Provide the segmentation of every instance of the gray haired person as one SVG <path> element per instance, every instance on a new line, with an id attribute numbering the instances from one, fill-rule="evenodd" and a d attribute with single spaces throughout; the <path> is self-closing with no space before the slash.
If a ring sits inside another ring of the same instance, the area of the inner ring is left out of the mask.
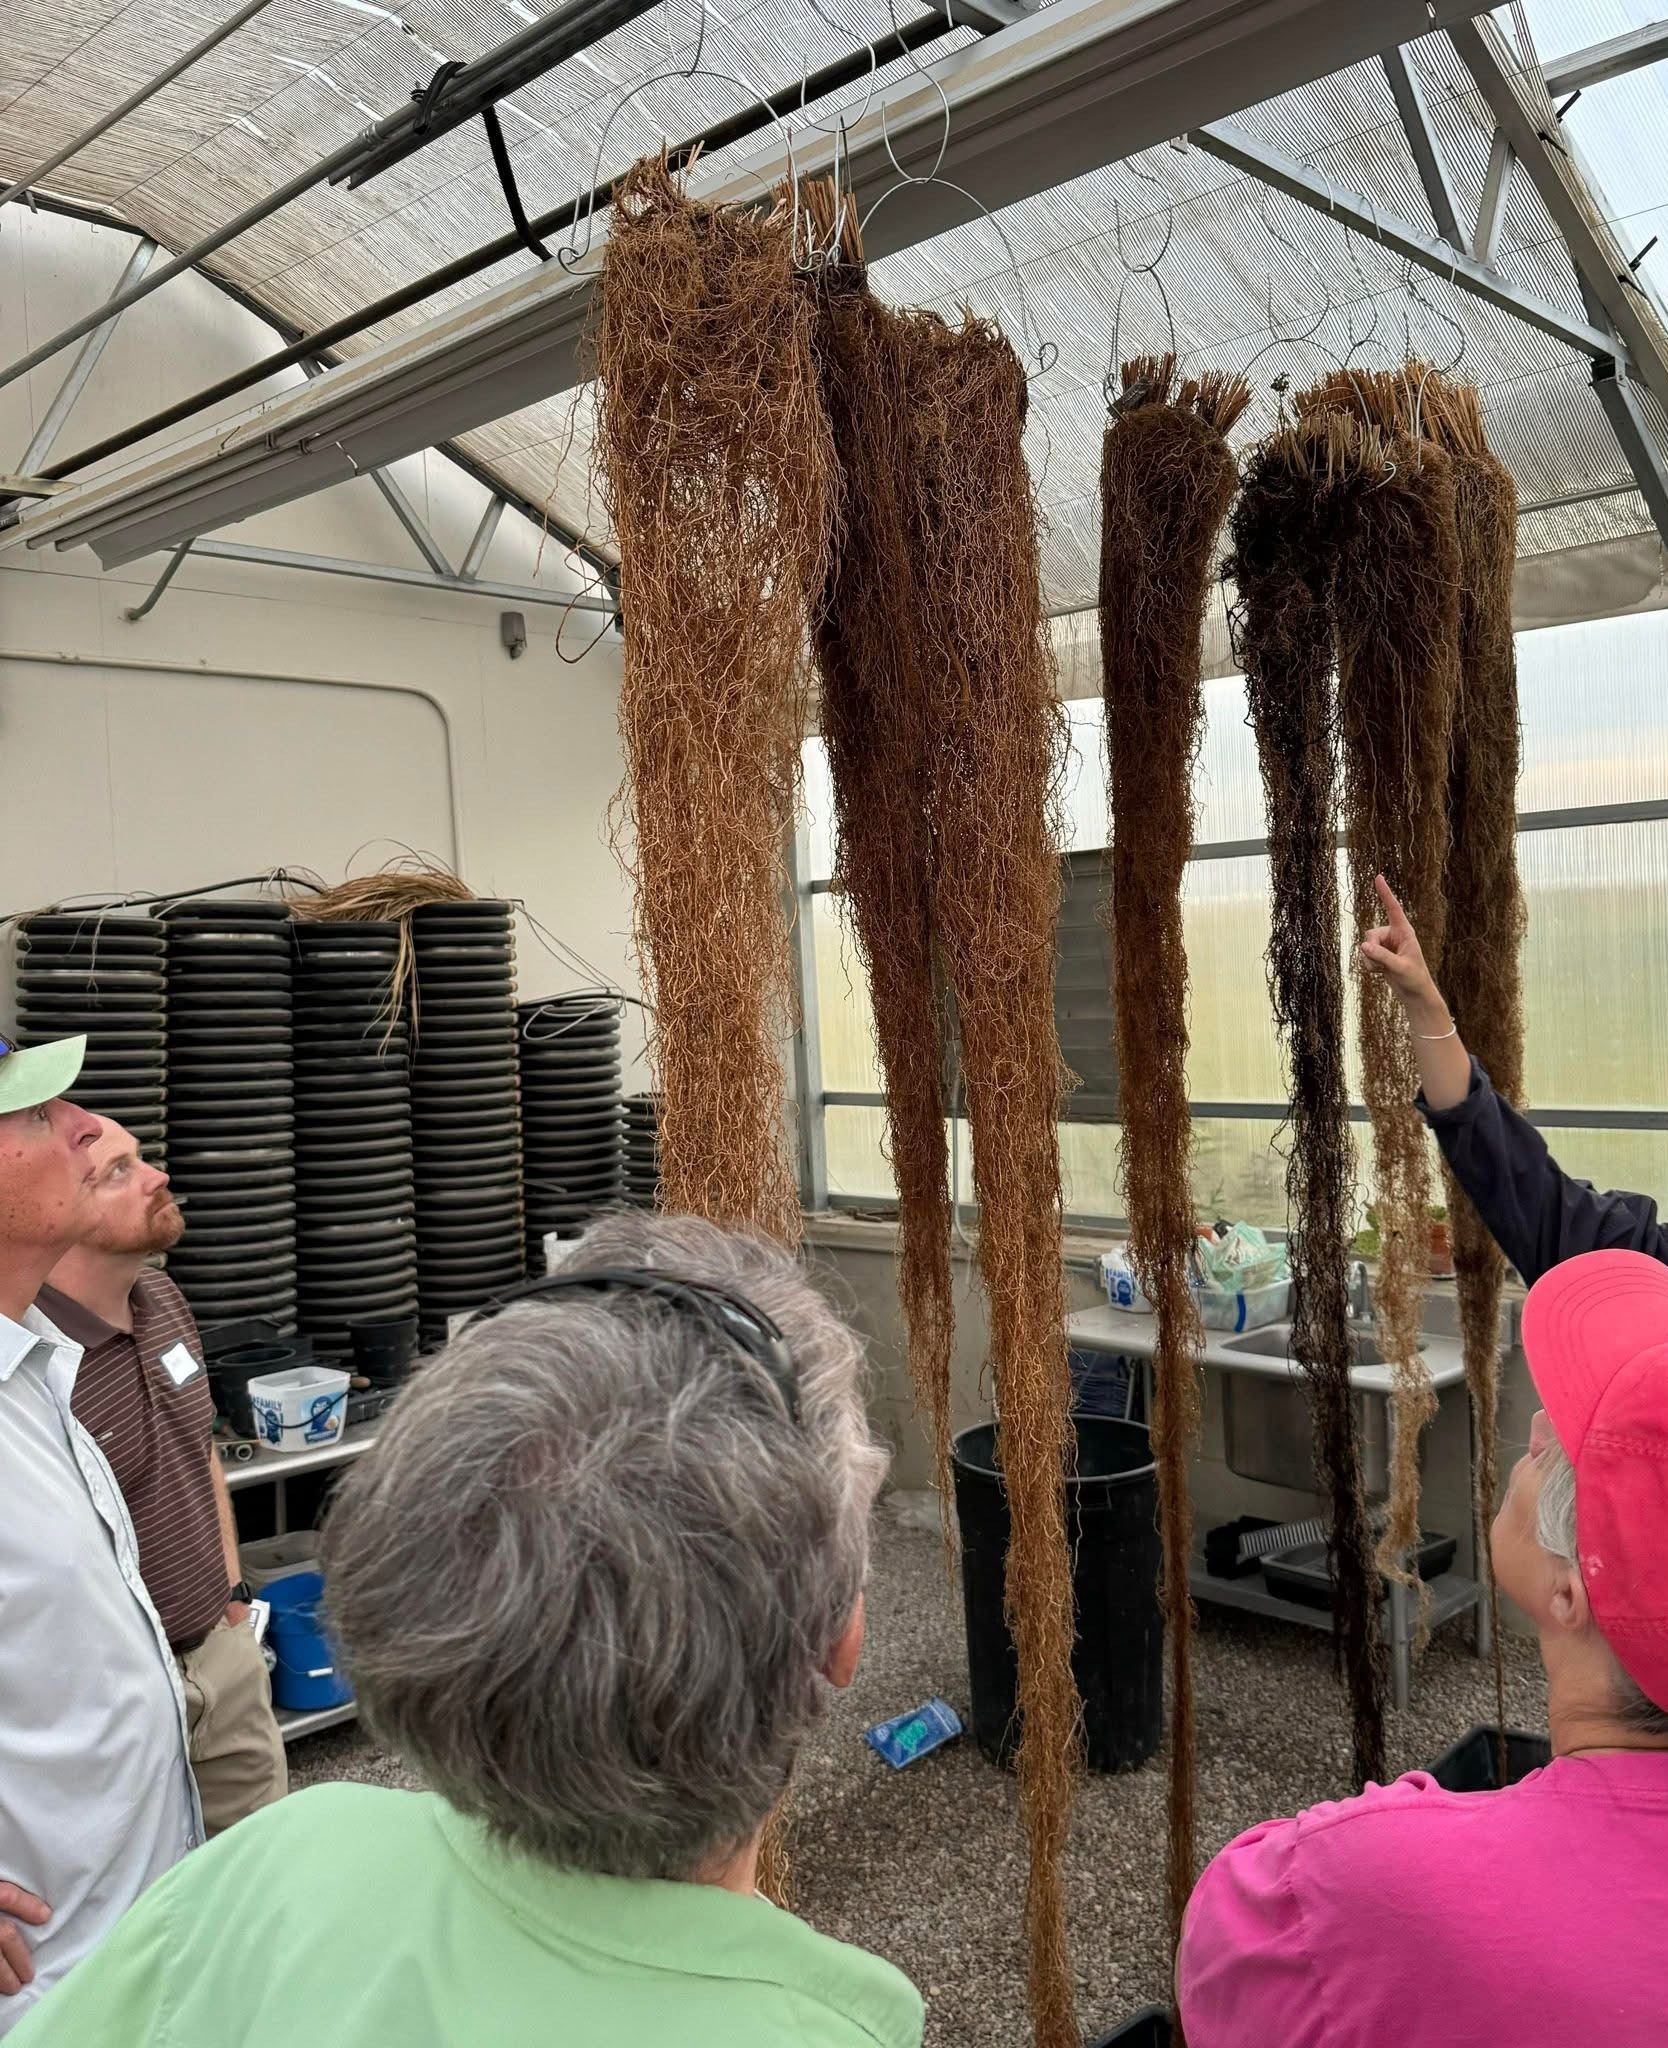
<path id="1" fill-rule="evenodd" d="M 25 2041 L 103 2048 L 166 2036 L 173 2048 L 290 2043 L 305 2000 L 309 2048 L 558 2048 L 652 2048 L 919 2048 L 923 2007 L 914 1987 L 885 1961 L 824 1937 L 756 1893 L 760 1837 L 830 1693 L 851 1680 L 861 1646 L 869 1516 L 886 1464 L 864 1416 L 861 1345 L 783 1250 L 691 1219 L 618 1214 L 593 1225 L 560 1271 L 466 1328 L 403 1392 L 374 1451 L 346 1476 L 326 1532 L 328 1595 L 363 1713 L 428 1784 L 421 1795 L 346 1783 L 305 1791 L 249 1817 L 164 1879 L 37 2016 Z M 225 1971 L 221 1942 L 229 1924 L 261 1969 Z"/>

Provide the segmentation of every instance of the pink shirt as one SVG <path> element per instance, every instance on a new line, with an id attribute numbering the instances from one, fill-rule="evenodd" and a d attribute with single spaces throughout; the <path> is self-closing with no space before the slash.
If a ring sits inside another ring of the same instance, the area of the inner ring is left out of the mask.
<path id="1" fill-rule="evenodd" d="M 1188 1909 L 1178 1967 L 1181 2010 L 1189 2048 L 1582 2048 L 1661 2048 L 1668 2039 L 1668 1753 L 1630 1752 L 1559 1759 L 1501 1792 L 1448 1793 L 1425 1772 L 1249 1830 L 1205 1870 Z"/>

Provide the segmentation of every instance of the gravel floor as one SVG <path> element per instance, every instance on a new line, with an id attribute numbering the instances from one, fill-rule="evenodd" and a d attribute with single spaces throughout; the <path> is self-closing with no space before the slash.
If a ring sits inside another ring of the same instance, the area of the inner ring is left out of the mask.
<path id="1" fill-rule="evenodd" d="M 964 1740 L 894 1774 L 861 1742 L 861 1729 L 941 1693 L 965 1716 L 968 1700 L 959 1593 L 948 1584 L 936 1535 L 883 1518 L 876 1540 L 865 1664 L 804 1760 L 796 1783 L 794 1845 L 798 1909 L 821 1930 L 879 1951 L 912 1977 L 928 1999 L 927 2048 L 1019 2048 L 1027 2040 L 1018 1923 L 1024 1868 L 1012 1783 Z M 1324 1636 L 1207 1607 L 1200 1612 L 1199 1667 L 1202 1849 L 1208 1854 L 1254 1822 L 1339 1794 L 1347 1784 L 1348 1734 Z M 1092 2036 L 1166 1991 L 1162 1862 L 1163 1774 L 1158 1760 L 1133 1775 L 1085 1781 L 1068 1865 L 1074 1940 L 1085 2030 Z M 1439 1635 L 1416 1674 L 1413 1708 L 1392 1723 L 1392 1763 L 1400 1770 L 1426 1763 L 1469 1726 L 1494 1718 L 1491 1675 L 1470 1653 L 1468 1624 L 1455 1624 Z M 292 1751 L 293 1781 L 414 1782 L 399 1762 L 351 1727 L 311 1738 Z M 1508 1720 L 1519 1727 L 1545 1728 L 1544 1688 L 1533 1644 L 1507 1639 Z"/>

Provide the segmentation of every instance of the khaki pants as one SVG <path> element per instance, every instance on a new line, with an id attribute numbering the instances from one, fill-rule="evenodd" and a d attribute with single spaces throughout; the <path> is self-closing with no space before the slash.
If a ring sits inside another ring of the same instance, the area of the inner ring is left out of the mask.
<path id="1" fill-rule="evenodd" d="M 253 1811 L 284 1796 L 288 1787 L 285 1751 L 271 1703 L 269 1680 L 261 1650 L 247 1624 L 233 1627 L 220 1621 L 200 1646 L 178 1658 L 187 1709 L 190 1759 L 198 1785 L 207 1836 L 214 1837 Z"/>

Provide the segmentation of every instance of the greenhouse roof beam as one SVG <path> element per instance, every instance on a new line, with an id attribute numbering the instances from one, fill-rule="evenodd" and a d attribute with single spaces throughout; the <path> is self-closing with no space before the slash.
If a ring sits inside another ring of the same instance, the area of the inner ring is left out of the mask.
<path id="1" fill-rule="evenodd" d="M 1570 54 L 1543 67 L 1548 93 L 1555 99 L 1625 75 L 1668 58 L 1668 20 L 1662 20 L 1619 35 Z"/>
<path id="2" fill-rule="evenodd" d="M 1444 151 L 1431 119 L 1420 77 L 1405 49 L 1399 48 L 1385 52 L 1381 60 L 1438 233 L 1452 246 L 1467 252 L 1468 246 Z"/>
<path id="3" fill-rule="evenodd" d="M 1521 69 L 1511 48 L 1492 20 L 1451 23 L 1453 44 L 1507 141 L 1563 238 L 1576 274 L 1623 344 L 1639 381 L 1668 409 L 1668 331 L 1632 270 L 1574 153 L 1562 135 L 1538 74 L 1531 71 L 1540 104 L 1529 104 L 1520 86 Z"/>
<path id="4" fill-rule="evenodd" d="M 792 169 L 814 176 L 840 163 L 864 219 L 870 258 L 910 247 L 967 218 L 967 202 L 926 176 L 934 169 L 993 209 L 1036 195 L 1242 107 L 1339 70 L 1474 12 L 1474 0 L 1377 0 L 1373 7 L 1319 0 L 1062 0 L 891 85 L 840 135 L 797 136 Z M 600 259 L 596 251 L 566 275 L 554 265 L 520 276 L 356 356 L 313 383 L 114 475 L 92 478 L 25 517 L 5 537 L 66 546 L 88 540 L 110 565 L 303 496 L 571 388 L 588 373 L 583 348 Z M 787 173 L 788 156 L 774 138 L 733 169 L 716 165 L 702 195 L 717 201 L 746 200 Z"/>
<path id="5" fill-rule="evenodd" d="M 1203 151 L 1452 283 L 1454 287 L 1486 301 L 1596 359 L 1612 360 L 1619 345 L 1609 329 L 1577 317 L 1531 293 L 1504 273 L 1372 205 L 1369 201 L 1230 123 L 1215 123 L 1191 133 L 1189 140 Z"/>

